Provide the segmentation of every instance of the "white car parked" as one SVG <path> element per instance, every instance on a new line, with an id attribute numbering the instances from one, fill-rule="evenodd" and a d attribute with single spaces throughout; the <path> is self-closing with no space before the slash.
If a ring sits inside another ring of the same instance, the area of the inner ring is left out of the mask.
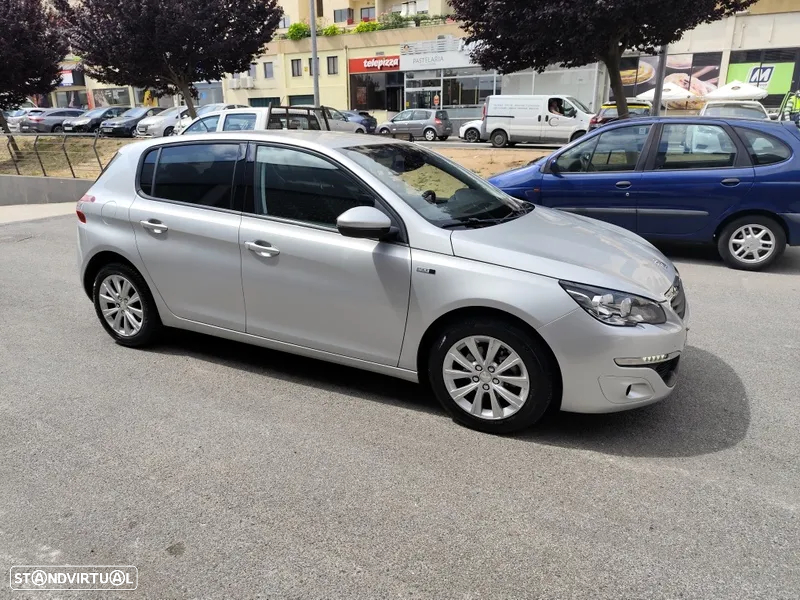
<path id="1" fill-rule="evenodd" d="M 700 111 L 700 116 L 719 117 L 734 117 L 764 119 L 771 119 L 764 106 L 759 101 L 709 101 Z"/>
<path id="2" fill-rule="evenodd" d="M 141 120 L 137 125 L 135 133 L 135 137 L 159 137 L 172 135 L 176 125 L 183 116 L 188 115 L 188 109 L 185 105 L 168 109 L 153 116 Z"/>
<path id="3" fill-rule="evenodd" d="M 196 118 L 180 135 L 189 135 L 220 131 L 246 131 L 291 129 L 292 130 L 331 130 L 332 128 L 322 116 L 319 109 L 295 107 L 248 107 L 215 112 Z"/>
<path id="4" fill-rule="evenodd" d="M 459 138 L 471 143 L 489 140 L 484 127 L 484 121 L 481 119 L 467 122 L 462 125 L 459 130 Z"/>
<path id="5" fill-rule="evenodd" d="M 198 107 L 196 110 L 196 118 L 218 111 L 239 108 L 247 108 L 247 105 L 220 103 L 215 103 Z M 172 134 L 175 135 L 179 135 L 194 119 L 187 113 L 185 116 L 181 117 L 175 125 Z"/>

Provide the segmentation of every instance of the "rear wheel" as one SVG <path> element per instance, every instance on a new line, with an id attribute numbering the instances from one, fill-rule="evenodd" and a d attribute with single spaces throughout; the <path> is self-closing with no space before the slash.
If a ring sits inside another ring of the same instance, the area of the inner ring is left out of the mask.
<path id="1" fill-rule="evenodd" d="M 491 136 L 491 142 L 493 146 L 499 148 L 507 146 L 508 142 L 508 137 L 506 133 L 502 130 L 498 130 L 493 132 Z"/>
<path id="2" fill-rule="evenodd" d="M 500 434 L 513 432 L 533 425 L 543 416 L 553 401 L 555 372 L 547 351 L 540 342 L 510 323 L 500 319 L 476 317 L 452 325 L 441 333 L 435 341 L 429 355 L 428 372 L 433 391 L 444 408 L 456 422 L 471 428 L 490 433 Z"/>
<path id="3" fill-rule="evenodd" d="M 718 239 L 718 250 L 725 263 L 730 267 L 743 270 L 756 271 L 767 267 L 777 260 L 784 251 L 786 246 L 786 238 L 785 233 L 781 225 L 771 218 L 759 215 L 750 215 L 734 220 L 723 229 Z"/>
<path id="4" fill-rule="evenodd" d="M 466 142 L 473 143 L 478 142 L 480 138 L 480 134 L 477 129 L 471 128 L 466 131 L 464 138 Z"/>
<path id="5" fill-rule="evenodd" d="M 428 128 L 430 129 L 425 129 L 423 135 L 424 139 L 429 142 L 436 141 L 437 137 L 435 130 Z"/>
<path id="6" fill-rule="evenodd" d="M 93 286 L 93 297 L 96 313 L 103 327 L 118 344 L 131 347 L 139 347 L 147 345 L 154 341 L 163 327 L 153 298 L 145 281 L 136 270 L 125 264 L 112 263 L 103 267 L 96 275 Z"/>
<path id="7" fill-rule="evenodd" d="M 570 142 L 574 141 L 585 135 L 586 132 L 582 131 L 578 131 L 574 133 L 573 133 L 571 137 L 570 138 Z"/>

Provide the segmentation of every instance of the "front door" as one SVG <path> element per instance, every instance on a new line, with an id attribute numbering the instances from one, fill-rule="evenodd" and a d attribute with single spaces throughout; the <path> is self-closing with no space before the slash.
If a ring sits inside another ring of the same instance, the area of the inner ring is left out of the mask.
<path id="1" fill-rule="evenodd" d="M 548 107 L 544 117 L 544 125 L 542 128 L 542 142 L 563 144 L 569 142 L 572 133 L 578 125 L 577 112 L 576 108 L 567 100 L 560 97 L 553 97 L 548 99 Z"/>
<path id="2" fill-rule="evenodd" d="M 331 131 L 352 132 L 356 129 L 350 124 L 345 116 L 337 110 L 325 107 L 326 115 L 329 125 Z"/>
<path id="3" fill-rule="evenodd" d="M 333 162 L 318 155 L 299 150 L 259 144 L 255 151 L 253 205 L 243 218 L 240 234 L 243 285 L 248 333 L 309 348 L 392 366 L 398 364 L 407 315 L 410 286 L 410 250 L 407 245 L 343 237 L 335 228 L 337 217 L 351 207 L 366 205 L 378 205 L 373 194 Z"/>
<path id="4" fill-rule="evenodd" d="M 637 171 L 651 129 L 650 125 L 614 128 L 594 135 L 564 151 L 549 162 L 541 184 L 541 203 L 546 206 L 591 217 L 636 231 L 636 200 L 642 172 Z"/>
<path id="5" fill-rule="evenodd" d="M 244 306 L 241 285 L 241 261 L 238 238 L 241 214 L 232 204 L 232 184 L 236 163 L 244 147 L 236 143 L 189 143 L 150 150 L 145 157 L 140 174 L 140 190 L 131 206 L 129 213 L 140 256 L 151 279 L 171 313 L 181 318 L 244 332 Z"/>
<path id="6" fill-rule="evenodd" d="M 389 127 L 392 133 L 409 133 L 410 122 L 413 116 L 413 110 L 405 110 L 393 117 L 389 124 Z"/>
<path id="7" fill-rule="evenodd" d="M 707 241 L 711 239 L 720 220 L 730 207 L 743 201 L 750 192 L 754 182 L 754 170 L 734 133 L 723 126 L 714 124 L 664 123 L 661 128 L 658 144 L 643 173 L 638 198 L 638 233 L 648 237 L 674 237 Z"/>

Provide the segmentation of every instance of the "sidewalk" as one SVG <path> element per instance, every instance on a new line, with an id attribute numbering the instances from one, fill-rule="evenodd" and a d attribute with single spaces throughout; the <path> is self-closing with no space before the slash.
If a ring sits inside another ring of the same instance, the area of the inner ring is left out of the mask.
<path id="1" fill-rule="evenodd" d="M 66 203 L 44 204 L 10 205 L 12 206 L 0 206 L 0 224 L 31 220 L 64 215 L 74 213 L 76 205 L 75 201 Z"/>

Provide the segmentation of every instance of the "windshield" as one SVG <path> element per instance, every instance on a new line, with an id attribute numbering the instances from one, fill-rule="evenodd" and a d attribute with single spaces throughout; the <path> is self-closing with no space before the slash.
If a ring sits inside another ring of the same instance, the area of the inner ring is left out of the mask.
<path id="1" fill-rule="evenodd" d="M 223 105 L 219 104 L 209 104 L 211 105 L 206 105 L 199 108 L 196 110 L 197 116 L 201 116 L 217 110 L 221 109 Z"/>
<path id="2" fill-rule="evenodd" d="M 106 112 L 107 108 L 102 108 L 98 109 L 94 109 L 87 112 L 80 116 L 84 117 L 88 117 L 90 118 L 94 117 L 101 116 Z"/>
<path id="3" fill-rule="evenodd" d="M 586 113 L 591 114 L 592 111 L 585 105 L 580 101 L 574 97 L 568 96 L 567 100 L 577 107 L 582 111 Z"/>
<path id="4" fill-rule="evenodd" d="M 122 113 L 121 117 L 130 117 L 137 118 L 144 115 L 149 109 L 145 107 L 139 107 L 137 108 L 132 108 Z"/>
<path id="5" fill-rule="evenodd" d="M 731 105 L 711 105 L 706 108 L 704 115 L 709 116 L 740 117 L 747 118 L 756 118 L 763 119 L 767 116 L 764 110 L 753 106 Z"/>
<path id="6" fill-rule="evenodd" d="M 172 107 L 160 113 L 159 114 L 158 116 L 166 117 L 170 117 L 175 115 L 180 111 L 184 110 L 186 108 L 184 107 Z"/>
<path id="7" fill-rule="evenodd" d="M 650 115 L 650 108 L 647 106 L 631 106 L 629 105 L 628 109 L 630 115 Z M 618 117 L 618 110 L 616 106 L 606 107 L 602 108 L 599 116 L 604 117 L 611 118 Z"/>
<path id="8" fill-rule="evenodd" d="M 342 148 L 338 150 L 366 169 L 386 185 L 426 220 L 440 227 L 469 227 L 484 224 L 489 225 L 498 220 L 518 216 L 531 209 L 533 205 L 510 197 L 468 171 L 440 156 L 423 148 L 407 144 L 381 144 Z"/>

